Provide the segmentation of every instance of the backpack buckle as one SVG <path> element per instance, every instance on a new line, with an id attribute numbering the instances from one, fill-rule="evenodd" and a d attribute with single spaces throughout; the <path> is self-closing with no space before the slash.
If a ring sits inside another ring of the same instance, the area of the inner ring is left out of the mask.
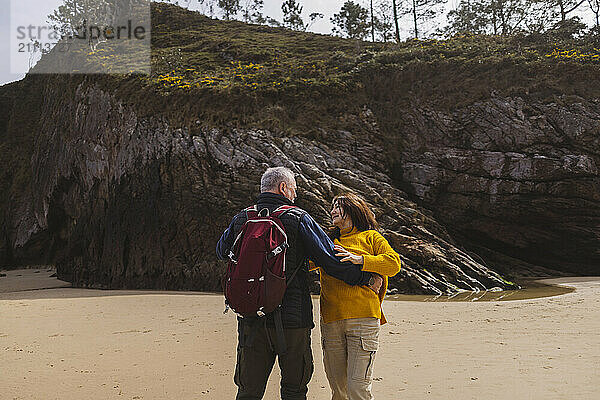
<path id="1" fill-rule="evenodd" d="M 269 260 L 276 256 L 282 252 L 289 247 L 288 243 L 286 242 L 283 243 L 273 249 L 267 256 L 267 260 Z"/>

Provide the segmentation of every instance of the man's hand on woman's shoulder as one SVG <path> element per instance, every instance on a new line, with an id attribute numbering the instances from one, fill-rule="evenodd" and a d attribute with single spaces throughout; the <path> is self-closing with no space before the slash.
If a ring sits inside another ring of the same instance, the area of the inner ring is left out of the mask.
<path id="1" fill-rule="evenodd" d="M 337 253 L 334 255 L 338 257 L 344 257 L 339 261 L 344 262 L 348 261 L 356 265 L 362 265 L 364 261 L 363 256 L 361 255 L 356 255 L 352 253 L 347 250 L 342 246 L 335 243 L 334 248 L 334 249 Z"/>

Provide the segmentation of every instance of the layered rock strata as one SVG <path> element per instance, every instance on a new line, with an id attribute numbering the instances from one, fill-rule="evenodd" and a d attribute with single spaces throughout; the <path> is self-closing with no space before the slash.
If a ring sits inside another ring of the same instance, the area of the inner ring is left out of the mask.
<path id="1" fill-rule="evenodd" d="M 532 103 L 520 98 L 493 98 L 453 112 L 442 112 L 426 108 L 415 108 L 403 115 L 404 145 L 401 164 L 401 186 L 424 205 L 433 210 L 438 219 L 471 242 L 512 257 L 565 272 L 591 274 L 598 273 L 600 262 L 599 242 L 600 234 L 600 183 L 598 167 L 600 160 L 600 106 L 598 102 L 570 96 L 563 96 L 550 103 Z"/>
<path id="2" fill-rule="evenodd" d="M 487 268 L 459 247 L 429 212 L 406 199 L 406 194 L 394 186 L 383 160 L 384 150 L 376 137 L 377 131 L 364 115 L 355 117 L 365 128 L 359 133 L 340 131 L 324 132 L 322 142 L 298 136 L 287 136 L 264 130 L 182 129 L 173 128 L 159 116 L 142 119 L 137 116 L 135 110 L 94 86 L 81 84 L 73 96 L 48 99 L 45 103 L 44 119 L 31 161 L 32 176 L 32 200 L 24 202 L 18 220 L 10 220 L 13 247 L 29 242 L 35 233 L 46 232 L 49 238 L 46 242 L 57 265 L 59 277 L 83 287 L 218 290 L 223 264 L 217 261 L 214 252 L 215 242 L 235 212 L 253 202 L 260 176 L 267 166 L 286 165 L 298 173 L 299 203 L 323 224 L 327 224 L 329 204 L 334 195 L 347 191 L 354 191 L 363 195 L 373 207 L 382 226 L 384 234 L 403 257 L 405 267 L 392 281 L 391 287 L 406 293 L 450 293 L 460 290 L 481 290 L 512 287 L 496 273 Z"/>

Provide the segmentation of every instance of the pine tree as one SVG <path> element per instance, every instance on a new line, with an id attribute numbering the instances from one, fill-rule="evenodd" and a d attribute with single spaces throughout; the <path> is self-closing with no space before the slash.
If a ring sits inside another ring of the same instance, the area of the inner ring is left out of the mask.
<path id="1" fill-rule="evenodd" d="M 389 1 L 383 0 L 375 4 L 375 19 L 374 17 L 375 25 L 375 31 L 380 39 L 385 43 L 393 37 L 393 20 L 392 5 Z"/>
<path id="2" fill-rule="evenodd" d="M 469 33 L 476 34 L 487 33 L 490 23 L 490 19 L 484 2 L 476 0 L 470 1 L 461 1 L 456 9 L 449 11 L 448 16 L 449 23 L 445 30 L 450 36 L 456 34 L 465 34 Z"/>
<path id="3" fill-rule="evenodd" d="M 101 34 L 95 37 L 87 31 L 93 26 L 100 29 L 111 26 L 116 23 L 119 16 L 122 18 L 130 14 L 132 9 L 132 0 L 64 0 L 62 4 L 48 16 L 48 22 L 55 32 L 64 37 L 72 37 L 76 36 L 82 38 L 87 37 L 88 45 L 93 49 L 101 42 L 105 41 Z"/>
<path id="4" fill-rule="evenodd" d="M 283 14 L 283 25 L 291 29 L 296 30 L 304 30 L 305 26 L 301 16 L 302 11 L 303 7 L 300 3 L 295 0 L 285 0 L 281 7 Z"/>
<path id="5" fill-rule="evenodd" d="M 397 43 L 401 43 L 400 42 L 399 23 L 398 22 L 399 17 L 398 12 L 398 7 L 397 0 L 392 0 L 393 15 L 393 19 L 395 27 L 395 34 Z"/>
<path id="6" fill-rule="evenodd" d="M 446 28 L 446 34 L 451 35 L 459 33 L 466 33 L 509 34 L 519 31 L 527 31 L 540 32 L 549 28 L 555 21 L 556 14 L 539 0 L 472 0 L 468 1 L 462 0 L 456 9 L 449 12 L 448 16 L 449 24 Z"/>
<path id="7" fill-rule="evenodd" d="M 100 25 L 110 23 L 114 12 L 109 8 L 110 4 L 101 0 L 64 0 L 62 4 L 48 16 L 48 22 L 56 31 L 65 36 L 77 34 L 77 31 L 83 28 L 84 23 Z"/>
<path id="8" fill-rule="evenodd" d="M 217 5 L 223 12 L 225 20 L 229 20 L 234 19 L 237 14 L 241 9 L 241 5 L 240 0 L 218 0 Z"/>
<path id="9" fill-rule="evenodd" d="M 330 21 L 334 24 L 333 33 L 355 39 L 364 39 L 369 31 L 369 14 L 368 10 L 360 5 L 349 0 L 344 3 L 339 13 L 334 14 Z"/>
<path id="10" fill-rule="evenodd" d="M 262 12 L 264 5 L 264 0 L 244 0 L 242 7 L 242 17 L 245 22 L 249 23 L 253 23 L 262 24 L 266 23 L 266 19 Z"/>
<path id="11" fill-rule="evenodd" d="M 294 0 L 285 0 L 282 5 L 283 19 L 283 25 L 291 29 L 295 30 L 306 31 L 315 22 L 325 16 L 321 13 L 315 12 L 309 14 L 309 22 L 305 23 L 301 16 L 304 7 L 298 2 Z M 271 18 L 267 18 L 267 22 L 271 25 L 280 23 Z"/>

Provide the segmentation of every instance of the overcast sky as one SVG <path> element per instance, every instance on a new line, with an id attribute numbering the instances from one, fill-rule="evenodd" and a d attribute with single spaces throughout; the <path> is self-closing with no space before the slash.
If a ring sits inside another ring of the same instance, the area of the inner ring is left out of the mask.
<path id="1" fill-rule="evenodd" d="M 30 61 L 26 55 L 21 54 L 22 58 L 16 59 L 16 44 L 10 42 L 16 38 L 16 26 L 22 25 L 26 26 L 30 24 L 37 25 L 46 25 L 48 14 L 62 3 L 62 0 L 0 0 L 0 6 L 3 11 L 0 15 L 0 37 L 10 39 L 0 41 L 0 85 L 9 82 L 20 79 L 25 75 L 22 71 L 27 70 Z M 324 14 L 324 18 L 318 21 L 311 27 L 311 31 L 321 33 L 330 33 L 332 26 L 329 18 L 340 9 L 345 0 L 298 0 L 303 6 L 303 16 L 306 21 L 310 13 L 319 12 Z M 281 0 L 265 0 L 264 13 L 278 20 L 282 20 Z M 201 9 L 196 0 L 179 0 L 181 5 L 189 5 L 189 9 Z M 410 35 L 409 31 L 410 27 L 406 24 L 401 24 L 401 37 L 405 38 Z M 449 9 L 454 8 L 460 0 L 449 0 L 445 8 Z M 354 0 L 366 6 L 369 0 Z M 11 59 L 12 61 L 12 71 L 20 71 L 20 73 L 11 73 Z M 432 22 L 436 24 L 443 24 L 442 20 Z M 584 3 L 581 7 L 586 8 L 588 3 Z"/>

